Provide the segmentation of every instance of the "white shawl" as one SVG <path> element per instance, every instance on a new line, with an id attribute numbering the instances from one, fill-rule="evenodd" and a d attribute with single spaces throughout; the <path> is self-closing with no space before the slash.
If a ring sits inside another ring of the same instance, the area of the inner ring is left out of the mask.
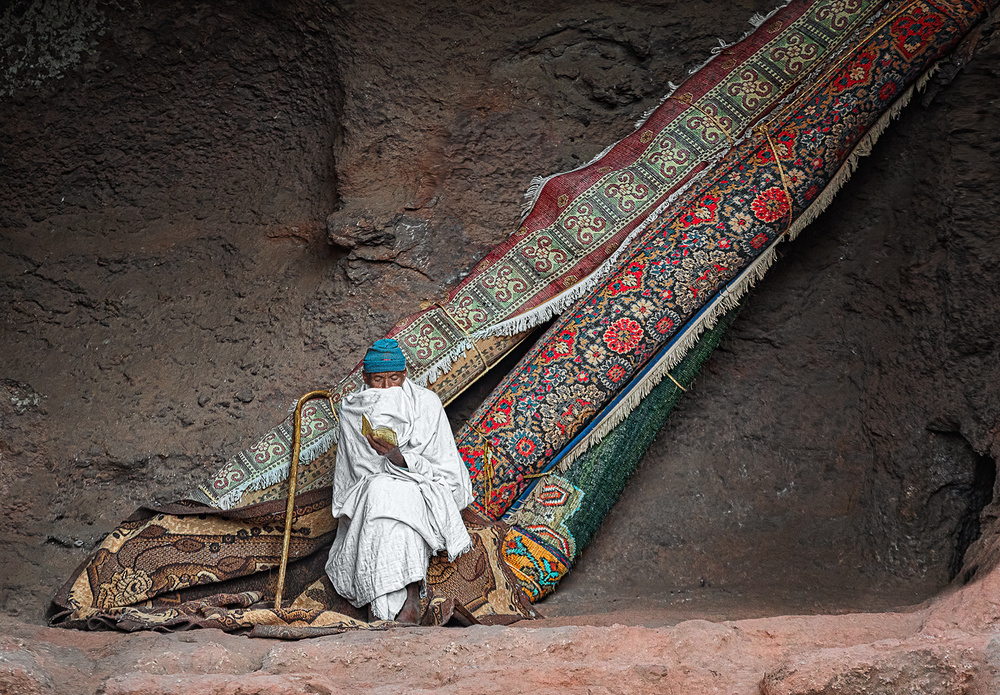
<path id="1" fill-rule="evenodd" d="M 366 389 L 347 396 L 342 402 L 340 410 L 340 433 L 334 474 L 332 511 L 334 516 L 353 519 L 361 508 L 372 519 L 373 507 L 366 498 L 368 478 L 381 474 L 414 482 L 418 485 L 427 513 L 421 515 L 423 522 L 407 513 L 406 505 L 378 505 L 377 517 L 396 519 L 413 527 L 424 539 L 433 552 L 446 549 L 451 560 L 469 548 L 472 543 L 459 513 L 474 500 L 468 471 L 457 449 L 452 432 L 440 400 L 433 392 L 405 380 L 401 386 L 384 389 Z M 361 432 L 361 414 L 366 416 L 373 428 L 390 427 L 396 432 L 399 447 L 408 468 L 397 467 L 372 449 Z"/>

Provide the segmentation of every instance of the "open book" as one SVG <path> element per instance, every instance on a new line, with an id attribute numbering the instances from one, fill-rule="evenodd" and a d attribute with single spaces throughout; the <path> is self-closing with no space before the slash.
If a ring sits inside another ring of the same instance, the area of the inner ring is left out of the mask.
<path id="1" fill-rule="evenodd" d="M 398 446 L 398 440 L 397 435 L 394 430 L 388 427 L 383 427 L 373 428 L 370 422 L 364 414 L 362 414 L 362 434 L 365 436 L 371 436 L 386 442 L 394 446 Z"/>

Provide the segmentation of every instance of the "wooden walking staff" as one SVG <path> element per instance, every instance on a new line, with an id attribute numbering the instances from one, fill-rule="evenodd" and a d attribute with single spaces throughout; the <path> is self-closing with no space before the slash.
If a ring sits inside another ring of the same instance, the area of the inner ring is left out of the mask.
<path id="1" fill-rule="evenodd" d="M 301 412 L 305 403 L 314 398 L 324 398 L 331 399 L 331 408 L 333 408 L 332 392 L 324 390 L 317 390 L 305 394 L 298 400 L 294 412 L 293 435 L 293 449 L 289 472 L 284 534 L 274 606 L 276 610 L 281 608 L 282 597 L 290 548 L 290 541 L 294 511 L 294 506 L 297 482 L 297 471 L 300 454 L 301 441 Z"/>

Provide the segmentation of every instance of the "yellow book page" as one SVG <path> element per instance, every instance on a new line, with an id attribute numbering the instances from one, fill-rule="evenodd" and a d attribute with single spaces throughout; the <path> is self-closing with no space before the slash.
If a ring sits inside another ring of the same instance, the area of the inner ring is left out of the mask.
<path id="1" fill-rule="evenodd" d="M 362 414 L 362 434 L 367 437 L 368 436 L 384 441 L 394 446 L 398 446 L 398 439 L 394 430 L 388 427 L 383 427 L 373 428 L 370 422 L 364 414 Z"/>

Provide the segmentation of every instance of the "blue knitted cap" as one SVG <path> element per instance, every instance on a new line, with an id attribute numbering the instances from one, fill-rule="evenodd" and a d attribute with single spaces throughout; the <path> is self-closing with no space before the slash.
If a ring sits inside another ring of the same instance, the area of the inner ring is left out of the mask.
<path id="1" fill-rule="evenodd" d="M 403 371 L 406 367 L 405 357 L 398 345 L 397 341 L 393 339 L 379 339 L 367 352 L 363 361 L 363 371 L 368 374 Z"/>

